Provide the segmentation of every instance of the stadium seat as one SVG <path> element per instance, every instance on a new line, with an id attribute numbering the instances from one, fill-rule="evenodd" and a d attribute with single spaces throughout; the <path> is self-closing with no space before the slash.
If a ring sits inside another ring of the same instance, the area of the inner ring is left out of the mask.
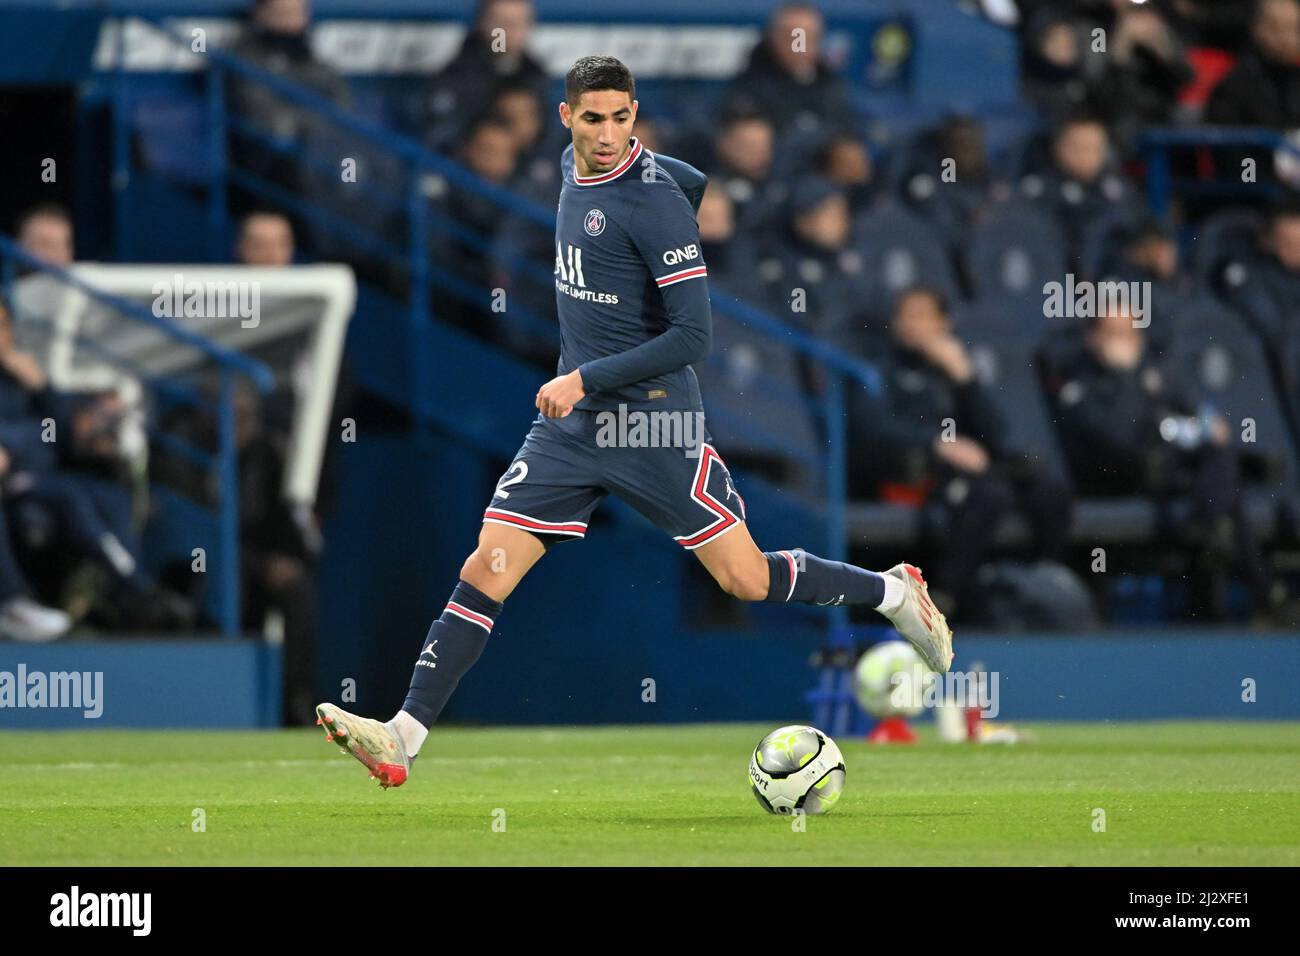
<path id="1" fill-rule="evenodd" d="M 1007 441 L 1011 450 L 1035 460 L 1051 477 L 1066 483 L 1068 473 L 1043 393 L 1036 357 L 1037 341 L 1025 336 L 1010 336 L 976 326 L 965 326 L 958 333 L 968 344 L 977 379 L 991 392 L 1007 424 Z"/>
<path id="2" fill-rule="evenodd" d="M 995 207 L 990 216 L 970 235 L 966 265 L 976 299 L 1004 301 L 1008 298 L 1041 301 L 1043 285 L 1051 280 L 1059 281 L 1066 270 L 1066 254 L 1065 239 L 1058 225 L 1041 211 L 1023 203 L 1007 203 Z"/>
<path id="3" fill-rule="evenodd" d="M 1083 274 L 1080 278 L 1099 280 L 1113 274 L 1120 268 L 1126 231 L 1131 228 L 1141 215 L 1141 210 L 1122 208 L 1104 215 L 1088 225 L 1083 234 L 1080 255 L 1080 264 Z"/>
<path id="4" fill-rule="evenodd" d="M 812 493 L 819 458 L 819 429 L 810 400 L 806 395 L 796 354 L 776 340 L 755 332 L 720 310 L 714 314 L 712 357 L 695 367 L 706 407 L 709 430 L 725 459 L 768 474 L 789 490 Z"/>
<path id="5" fill-rule="evenodd" d="M 929 223 L 894 199 L 887 198 L 873 205 L 856 224 L 854 244 L 865 258 L 864 270 L 873 293 L 884 299 L 890 299 L 909 285 L 922 282 L 936 287 L 951 299 L 959 298 L 959 288 L 954 268 L 946 254 L 942 237 Z"/>
<path id="6" fill-rule="evenodd" d="M 1225 273 L 1234 260 L 1250 255 L 1254 250 L 1263 221 L 1259 213 L 1253 210 L 1241 208 L 1228 208 L 1215 213 L 1207 218 L 1193 237 L 1191 263 L 1192 270 L 1199 283 L 1221 291 Z"/>
<path id="7" fill-rule="evenodd" d="M 1262 346 L 1240 318 L 1224 305 L 1208 298 L 1202 300 L 1184 316 L 1179 335 L 1171 347 L 1171 359 L 1190 376 L 1195 385 L 1228 420 L 1236 438 L 1240 440 L 1246 418 L 1254 422 L 1253 443 L 1241 445 L 1248 458 L 1253 458 L 1264 471 L 1260 487 L 1280 494 L 1294 488 L 1297 474 L 1296 455 L 1286 414 L 1272 383 L 1269 365 Z"/>
<path id="8" fill-rule="evenodd" d="M 1035 349 L 1047 334 L 1056 330 L 1065 320 L 1049 319 L 1045 317 L 1041 300 L 988 300 L 959 305 L 953 311 L 953 327 L 958 336 L 969 343 L 977 341 L 990 341 L 1018 343 Z"/>

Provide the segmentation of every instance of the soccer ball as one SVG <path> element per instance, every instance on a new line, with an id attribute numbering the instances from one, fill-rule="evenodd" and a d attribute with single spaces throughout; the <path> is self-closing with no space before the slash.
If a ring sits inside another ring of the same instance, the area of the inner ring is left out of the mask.
<path id="1" fill-rule="evenodd" d="M 752 754 L 749 769 L 751 788 L 758 801 L 768 813 L 788 815 L 799 809 L 810 815 L 826 813 L 836 804 L 842 792 L 846 774 L 842 755 L 832 739 L 814 727 L 793 725 L 778 728 L 761 739 Z"/>
<path id="2" fill-rule="evenodd" d="M 874 646 L 859 659 L 854 674 L 855 694 L 860 705 L 871 715 L 880 718 L 899 716 L 914 717 L 923 710 L 923 693 L 928 668 L 912 645 L 905 641 L 895 640 L 880 643 Z"/>

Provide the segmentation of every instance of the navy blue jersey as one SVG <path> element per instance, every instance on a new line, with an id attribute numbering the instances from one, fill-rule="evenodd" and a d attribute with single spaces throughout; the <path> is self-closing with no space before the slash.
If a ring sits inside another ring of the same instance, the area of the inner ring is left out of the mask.
<path id="1" fill-rule="evenodd" d="M 707 279 L 695 215 L 706 177 L 688 164 L 649 152 L 633 136 L 627 157 L 608 173 L 588 178 L 576 175 L 571 144 L 561 157 L 564 179 L 557 216 L 555 282 L 562 341 L 559 374 L 579 368 L 586 394 L 576 407 L 587 410 L 606 410 L 618 407 L 702 410 L 698 381 L 690 365 L 707 357 L 711 335 Z"/>

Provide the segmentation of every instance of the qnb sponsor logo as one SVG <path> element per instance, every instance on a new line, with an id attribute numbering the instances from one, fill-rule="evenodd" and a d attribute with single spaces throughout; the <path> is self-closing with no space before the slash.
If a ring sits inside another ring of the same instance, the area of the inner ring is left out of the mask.
<path id="1" fill-rule="evenodd" d="M 56 893 L 51 898 L 50 924 L 55 927 L 130 927 L 134 936 L 149 936 L 151 929 L 151 893 L 82 893 L 77 885 L 73 885 L 69 893 Z"/>
<path id="2" fill-rule="evenodd" d="M 1150 323 L 1151 282 L 1094 281 L 1076 281 L 1074 273 L 1066 274 L 1065 282 L 1049 282 L 1043 286 L 1044 304 L 1043 315 L 1048 318 L 1078 318 L 1089 319 L 1105 315 L 1125 314 L 1131 316 L 1134 328 L 1146 328 Z"/>
<path id="3" fill-rule="evenodd" d="M 698 457 L 707 438 L 703 413 L 686 410 L 645 411 L 629 410 L 626 404 L 619 404 L 617 411 L 608 410 L 597 413 L 596 420 L 598 428 L 596 439 L 597 447 L 642 448 L 684 448 L 686 457 Z"/>
<path id="4" fill-rule="evenodd" d="M 984 719 L 996 718 L 1000 710 L 998 686 L 999 674 L 995 671 L 966 672 L 950 671 L 941 675 L 931 671 L 922 674 L 910 668 L 896 672 L 891 678 L 890 704 L 900 710 L 923 708 L 930 709 L 942 706 L 978 709 Z"/>
<path id="5" fill-rule="evenodd" d="M 150 288 L 154 298 L 151 310 L 156 317 L 173 319 L 194 318 L 239 319 L 242 328 L 256 328 L 260 323 L 260 287 L 258 283 L 246 281 L 186 281 L 181 273 L 175 273 L 170 279 L 157 282 Z"/>
<path id="6" fill-rule="evenodd" d="M 699 258 L 700 253 L 697 244 L 691 244 L 686 247 L 669 250 L 663 253 L 662 257 L 663 261 L 666 265 L 676 265 Z"/>
<path id="7" fill-rule="evenodd" d="M 103 672 L 53 672 L 29 671 L 24 663 L 19 663 L 16 672 L 0 671 L 0 708 L 36 708 L 81 709 L 86 719 L 98 719 L 103 713 Z"/>

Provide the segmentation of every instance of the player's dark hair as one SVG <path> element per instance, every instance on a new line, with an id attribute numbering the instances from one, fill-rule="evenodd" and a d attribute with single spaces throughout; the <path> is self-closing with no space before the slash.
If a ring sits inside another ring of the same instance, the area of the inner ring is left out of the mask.
<path id="1" fill-rule="evenodd" d="M 579 58 L 565 76 L 565 98 L 571 109 L 575 106 L 582 94 L 589 91 L 612 90 L 627 92 L 630 99 L 635 99 L 635 81 L 629 69 L 620 61 L 612 56 L 594 55 Z"/>
<path id="2" fill-rule="evenodd" d="M 52 218 L 62 220 L 70 226 L 72 225 L 72 217 L 67 208 L 61 204 L 53 201 L 43 201 L 24 210 L 17 218 L 15 222 L 15 233 L 21 232 L 30 221 L 36 218 Z"/>

